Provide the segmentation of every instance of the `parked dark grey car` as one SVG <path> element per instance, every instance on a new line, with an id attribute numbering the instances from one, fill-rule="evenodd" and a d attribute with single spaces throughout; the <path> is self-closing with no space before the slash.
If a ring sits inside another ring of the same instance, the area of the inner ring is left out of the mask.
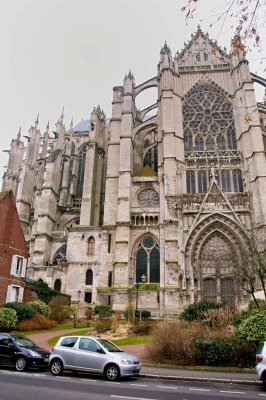
<path id="1" fill-rule="evenodd" d="M 138 376 L 141 368 L 141 365 L 137 357 L 125 352 L 109 341 L 95 336 L 66 336 L 60 338 L 53 350 L 49 358 L 50 370 L 53 375 L 58 375 L 62 374 L 64 370 L 90 372 L 105 375 L 108 380 L 115 380 L 120 377 L 133 376 Z"/>
<path id="2" fill-rule="evenodd" d="M 23 371 L 29 368 L 35 368 L 44 369 L 48 367 L 50 352 L 47 350 L 39 347 L 35 343 L 25 336 L 13 334 L 0 333 L 0 365 L 10 365 L 15 367 L 17 371 Z"/>

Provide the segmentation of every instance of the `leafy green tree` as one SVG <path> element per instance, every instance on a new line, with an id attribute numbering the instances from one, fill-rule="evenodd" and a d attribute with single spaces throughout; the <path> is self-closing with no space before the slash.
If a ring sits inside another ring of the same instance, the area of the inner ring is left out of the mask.
<path id="1" fill-rule="evenodd" d="M 15 328 L 17 324 L 18 320 L 16 311 L 13 309 L 11 309 L 3 307 L 4 308 L 0 308 L 0 329 L 3 331 L 10 331 L 10 330 Z"/>

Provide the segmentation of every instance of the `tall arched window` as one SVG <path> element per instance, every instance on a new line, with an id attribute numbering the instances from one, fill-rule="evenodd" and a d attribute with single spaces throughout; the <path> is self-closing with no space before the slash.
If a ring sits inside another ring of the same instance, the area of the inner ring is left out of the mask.
<path id="1" fill-rule="evenodd" d="M 61 292 L 61 281 L 60 279 L 56 279 L 54 283 L 54 290 L 55 290 L 59 292 Z"/>
<path id="2" fill-rule="evenodd" d="M 69 194 L 70 192 L 72 180 L 73 166 L 74 161 L 72 158 L 69 163 L 69 171 L 68 178 L 67 193 Z"/>
<path id="3" fill-rule="evenodd" d="M 88 255 L 94 255 L 95 253 L 95 239 L 91 236 L 88 240 Z"/>
<path id="4" fill-rule="evenodd" d="M 225 191 L 238 191 L 242 188 L 236 174 L 233 174 L 233 170 L 238 168 L 241 170 L 243 166 L 243 160 L 240 153 L 237 149 L 236 134 L 232 103 L 230 97 L 220 87 L 210 80 L 201 81 L 192 88 L 185 97 L 183 105 L 184 145 L 185 155 L 185 159 L 187 170 L 187 193 L 201 192 L 205 192 L 205 177 L 207 177 L 207 187 L 211 168 L 223 169 L 226 171 L 220 172 L 220 187 Z M 205 176 L 197 171 L 205 169 Z M 194 148 L 191 150 L 191 140 L 194 144 Z"/>
<path id="5" fill-rule="evenodd" d="M 91 269 L 88 269 L 86 272 L 86 285 L 92 285 L 93 283 L 93 273 Z"/>
<path id="6" fill-rule="evenodd" d="M 160 257 L 158 245 L 154 239 L 151 235 L 146 235 L 141 241 L 138 246 L 136 257 L 136 281 L 141 282 L 142 280 L 142 276 L 145 275 L 147 282 L 158 283 L 160 282 Z"/>
<path id="7" fill-rule="evenodd" d="M 201 193 L 206 193 L 207 191 L 207 178 L 206 171 L 204 170 L 198 172 L 198 192 Z"/>
<path id="8" fill-rule="evenodd" d="M 61 261 L 65 261 L 66 259 L 66 253 L 67 247 L 68 246 L 64 245 L 60 247 L 56 252 L 54 256 L 53 263 L 54 265 L 55 263 L 55 265 L 60 263 Z"/>
<path id="9" fill-rule="evenodd" d="M 81 148 L 78 159 L 78 169 L 77 184 L 77 188 L 76 195 L 79 199 L 80 198 L 82 197 L 83 189 L 84 176 L 85 168 L 86 154 L 87 146 L 86 144 L 81 147 Z"/>

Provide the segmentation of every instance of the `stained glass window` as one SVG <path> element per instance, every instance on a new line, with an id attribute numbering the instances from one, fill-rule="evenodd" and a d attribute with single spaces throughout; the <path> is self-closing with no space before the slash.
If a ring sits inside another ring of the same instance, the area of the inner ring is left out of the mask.
<path id="1" fill-rule="evenodd" d="M 195 171 L 191 170 L 190 170 L 186 172 L 187 188 L 187 193 L 195 193 L 196 189 L 195 184 Z"/>
<path id="2" fill-rule="evenodd" d="M 142 282 L 143 274 L 146 278 L 146 282 L 159 283 L 160 281 L 160 256 L 159 252 L 158 245 L 152 237 L 148 235 L 149 236 L 145 236 L 139 244 L 136 256 L 136 282 Z"/>
<path id="3" fill-rule="evenodd" d="M 198 172 L 198 192 L 201 193 L 205 193 L 207 190 L 207 180 L 206 171 L 204 170 Z"/>

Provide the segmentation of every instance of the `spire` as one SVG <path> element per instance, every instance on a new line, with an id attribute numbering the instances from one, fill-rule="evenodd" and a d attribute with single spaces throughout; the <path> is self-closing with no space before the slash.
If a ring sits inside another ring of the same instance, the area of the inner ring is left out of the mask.
<path id="1" fill-rule="evenodd" d="M 63 119 L 64 119 L 64 107 L 63 105 L 62 112 L 60 118 Z"/>
<path id="2" fill-rule="evenodd" d="M 49 130 L 49 120 L 48 120 L 45 132 L 47 134 Z"/>
<path id="3" fill-rule="evenodd" d="M 56 124 L 57 125 L 63 125 L 64 115 L 64 106 L 63 106 L 61 114 Z"/>
<path id="4" fill-rule="evenodd" d="M 35 123 L 35 128 L 37 128 L 39 124 L 39 114 L 38 112 L 37 117 Z"/>
<path id="5" fill-rule="evenodd" d="M 73 116 L 70 123 L 70 130 L 73 131 Z"/>
<path id="6" fill-rule="evenodd" d="M 160 54 L 170 54 L 171 52 L 170 48 L 167 44 L 165 40 L 164 46 L 161 48 L 161 50 Z"/>
<path id="7" fill-rule="evenodd" d="M 134 76 L 132 72 L 131 71 L 130 69 L 129 72 L 129 73 L 125 75 L 124 82 L 128 79 L 132 81 L 134 81 Z"/>
<path id="8" fill-rule="evenodd" d="M 21 137 L 21 126 L 20 126 L 17 136 L 17 141 L 20 141 Z"/>

